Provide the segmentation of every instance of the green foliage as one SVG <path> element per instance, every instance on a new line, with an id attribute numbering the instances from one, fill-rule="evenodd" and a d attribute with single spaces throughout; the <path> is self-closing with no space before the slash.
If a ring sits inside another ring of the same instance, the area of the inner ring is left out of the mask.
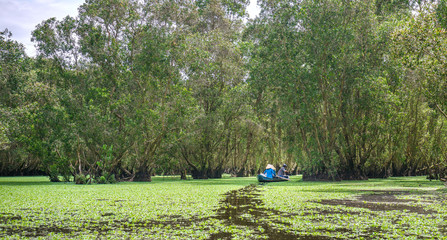
<path id="1" fill-rule="evenodd" d="M 414 96 L 415 100 L 411 112 L 415 119 L 410 126 L 410 140 L 408 146 L 411 156 L 409 159 L 418 164 L 418 168 L 430 169 L 430 175 L 440 176 L 447 175 L 445 172 L 445 156 L 439 153 L 444 152 L 445 131 L 444 126 L 447 119 L 445 100 L 447 99 L 445 94 L 446 84 L 444 80 L 445 75 L 444 70 L 447 65 L 445 60 L 438 56 L 445 55 L 447 45 L 445 31 L 443 28 L 443 20 L 439 18 L 439 14 L 444 4 L 441 0 L 435 12 L 431 7 L 401 25 L 392 35 L 393 45 L 391 53 L 403 70 L 404 90 L 406 96 Z"/>
<path id="2" fill-rule="evenodd" d="M 114 0 L 88 0 L 80 6 L 78 17 L 50 18 L 37 25 L 31 35 L 39 56 L 29 59 L 25 54 L 23 45 L 12 40 L 9 30 L 0 31 L 0 174 L 15 174 L 42 171 L 55 181 L 61 177 L 67 182 L 75 175 L 75 182 L 151 181 L 153 174 L 192 174 L 192 178 L 219 178 L 225 172 L 238 176 L 249 176 L 261 171 L 268 162 L 278 166 L 286 162 L 292 170 L 304 173 L 304 179 L 358 179 L 431 173 L 442 177 L 445 167 L 446 152 L 447 90 L 445 82 L 446 68 L 445 1 L 348 1 L 341 0 L 259 1 L 262 11 L 257 19 L 245 21 L 247 0 L 160 1 Z"/>
<path id="3" fill-rule="evenodd" d="M 439 205 L 440 202 L 431 203 L 432 207 L 425 204 L 425 200 L 429 196 L 441 196 L 438 191 L 444 187 L 438 182 L 431 182 L 421 177 L 407 177 L 405 178 L 373 179 L 366 181 L 343 181 L 334 183 L 320 182 L 300 182 L 292 187 L 289 183 L 270 184 L 263 188 L 262 198 L 266 208 L 271 208 L 277 211 L 293 214 L 298 213 L 301 217 L 293 218 L 288 218 L 284 221 L 291 226 L 296 226 L 296 230 L 302 233 L 312 233 L 320 231 L 330 234 L 326 236 L 342 238 L 362 238 L 362 234 L 366 232 L 375 238 L 384 239 L 395 237 L 405 239 L 419 238 L 423 235 L 441 239 L 445 234 L 442 230 L 438 231 L 436 226 L 433 232 L 427 231 L 431 223 L 426 222 L 428 216 L 442 214 L 444 208 Z M 410 206 L 421 207 L 419 213 L 410 209 Z M 383 205 L 393 206 L 397 209 L 380 209 Z M 386 203 L 379 201 L 380 197 L 387 198 Z M 388 202 L 391 198 L 395 198 L 395 202 Z M 432 227 L 441 223 L 437 221 Z M 354 231 L 344 231 L 348 229 L 354 229 Z M 398 210 L 399 207 L 407 210 Z M 282 229 L 288 230 L 289 226 Z M 277 194 L 283 192 L 288 194 Z M 427 213 L 433 210 L 436 212 Z M 401 235 L 405 231 L 405 236 Z"/>
<path id="4" fill-rule="evenodd" d="M 7 131 L 8 127 L 5 123 L 1 122 L 0 123 L 0 149 L 3 150 L 7 148 L 10 141 L 7 136 Z"/>
<path id="5" fill-rule="evenodd" d="M 77 184 L 87 184 L 88 179 L 87 178 L 86 176 L 82 174 L 79 174 L 74 177 L 74 182 Z"/>
<path id="6" fill-rule="evenodd" d="M 442 34 L 436 28 L 436 21 L 427 20 L 423 30 L 411 24 L 415 19 L 422 18 L 433 9 L 418 2 L 419 13 L 414 15 L 409 14 L 415 2 L 403 1 L 363 1 L 349 2 L 328 0 L 291 2 L 287 1 L 261 1 L 262 13 L 247 29 L 247 35 L 255 44 L 251 62 L 249 83 L 258 105 L 258 114 L 270 113 L 268 125 L 271 129 L 277 121 L 281 140 L 285 140 L 281 146 L 296 160 L 306 179 L 363 179 L 367 176 L 382 176 L 423 173 L 432 162 L 442 161 L 436 151 L 430 150 L 434 139 L 441 139 L 435 132 L 442 135 L 443 128 L 426 107 L 423 94 L 442 115 L 444 111 L 436 89 L 443 89 L 443 83 L 436 81 L 427 81 L 433 88 L 426 88 L 422 81 L 407 80 L 400 60 L 394 56 L 395 49 L 402 48 L 408 49 L 407 62 L 425 68 L 411 72 L 413 78 L 418 75 L 431 79 L 442 68 L 433 69 L 441 59 L 434 60 L 423 56 L 419 62 L 413 61 L 414 57 L 423 55 L 429 48 L 427 56 L 439 56 L 444 42 L 436 34 Z M 397 44 L 393 39 L 394 31 L 403 32 L 397 36 L 403 40 Z M 426 122 L 431 122 L 431 130 L 425 126 Z M 430 35 L 433 29 L 435 33 L 432 37 L 424 37 Z M 419 41 L 417 46 L 409 43 Z M 421 154 L 420 149 L 428 149 Z M 426 158 L 432 154 L 438 156 Z"/>
<path id="7" fill-rule="evenodd" d="M 106 172 L 103 172 L 103 175 L 96 179 L 96 183 L 101 184 L 112 184 L 117 183 L 116 179 L 114 174 L 110 174 Z"/>
<path id="8" fill-rule="evenodd" d="M 55 164 L 49 166 L 49 170 L 48 174 L 51 182 L 60 182 L 59 175 L 59 173 L 58 166 Z"/>
<path id="9" fill-rule="evenodd" d="M 37 170 L 39 166 L 39 159 L 36 155 L 30 156 L 29 152 L 31 143 L 28 140 L 32 138 L 30 133 L 34 131 L 36 126 L 35 117 L 42 108 L 41 103 L 41 97 L 46 95 L 47 86 L 35 82 L 35 75 L 33 61 L 26 56 L 23 45 L 11 39 L 12 33 L 6 29 L 0 32 L 0 160 L 0 164 L 1 174 L 20 173 L 27 173 Z"/>
<path id="10" fill-rule="evenodd" d="M 117 181 L 114 174 L 110 174 L 107 178 L 107 181 L 112 184 L 117 183 Z"/>
<path id="11" fill-rule="evenodd" d="M 436 14 L 437 20 L 442 28 L 446 29 L 447 27 L 447 1 L 443 0 L 440 0 L 436 8 Z"/>
<path id="12" fill-rule="evenodd" d="M 206 220 L 200 224 L 193 224 L 197 227 L 190 226 L 183 230 L 177 229 L 176 224 L 182 224 L 182 219 L 208 218 L 214 215 L 214 211 L 224 193 L 243 187 L 254 180 L 245 178 L 226 178 L 217 180 L 201 181 L 181 181 L 177 178 L 155 177 L 153 183 L 143 183 L 121 182 L 115 185 L 100 185 L 96 184 L 80 186 L 69 183 L 50 183 L 45 177 L 15 177 L 13 178 L 0 178 L 0 189 L 3 193 L 0 197 L 1 205 L 0 210 L 5 213 L 22 216 L 22 220 L 5 224 L 9 226 L 20 228 L 31 225 L 40 227 L 46 237 L 78 238 L 68 232 L 60 232 L 44 231 L 49 226 L 56 226 L 60 229 L 70 228 L 85 239 L 90 239 L 98 237 L 94 231 L 104 231 L 105 235 L 115 238 L 158 236 L 162 239 L 173 237 L 200 238 L 209 231 L 204 229 L 208 226 L 219 225 L 217 220 Z M 151 225 L 149 221 L 171 221 L 170 217 L 176 222 L 169 228 L 164 228 L 161 235 L 154 234 L 161 228 L 155 225 Z M 147 223 L 143 232 L 130 234 L 123 229 L 141 229 L 138 222 Z M 105 221 L 112 224 L 121 222 L 120 226 L 112 227 L 107 230 L 101 230 L 102 224 L 98 221 Z M 34 217 L 25 220 L 24 214 L 32 212 Z M 16 238 L 25 238 L 21 233 L 15 234 Z M 2 228 L 0 237 L 6 237 Z M 21 187 L 23 191 L 17 191 L 17 187 Z M 93 227 L 97 230 L 90 231 Z"/>
<path id="13" fill-rule="evenodd" d="M 103 184 L 107 183 L 107 180 L 105 176 L 100 176 L 98 180 L 97 181 L 98 184 Z"/>
<path id="14" fill-rule="evenodd" d="M 280 103 L 279 116 L 286 132 L 297 136 L 289 139 L 290 149 L 302 159 L 300 164 L 306 175 L 334 179 L 341 178 L 364 178 L 363 166 L 380 139 L 372 137 L 382 133 L 378 119 L 387 118 L 385 114 L 390 107 L 387 97 L 390 93 L 387 85 L 377 81 L 380 77 L 380 70 L 383 66 L 380 60 L 386 47 L 377 33 L 378 22 L 372 11 L 372 3 L 363 1 L 344 4 L 340 1 L 305 1 L 295 5 L 295 12 L 281 6 L 287 2 L 276 5 L 265 4 L 269 11 L 264 12 L 254 26 L 258 32 L 259 49 L 257 54 L 251 82 L 256 88 L 261 87 L 262 91 L 271 91 Z M 265 28 L 266 24 L 272 27 Z"/>
<path id="15" fill-rule="evenodd" d="M 44 177 L 0 177 L 0 184 L 0 211 L 4 220 L 0 234 L 0 238 L 23 239 L 33 239 L 38 233 L 41 238 L 97 239 L 99 234 L 104 238 L 120 239 L 125 238 L 141 239 L 150 236 L 154 239 L 190 239 L 211 238 L 216 233 L 230 233 L 233 239 L 252 239 L 273 230 L 275 234 L 288 233 L 295 237 L 360 239 L 367 234 L 379 239 L 416 239 L 422 237 L 440 239 L 447 237 L 443 229 L 447 211 L 445 207 L 446 188 L 438 181 L 430 181 L 422 177 L 407 177 L 384 179 L 371 179 L 366 181 L 316 182 L 303 182 L 300 176 L 293 176 L 291 181 L 255 186 L 253 192 L 244 194 L 243 188 L 256 182 L 256 178 L 231 178 L 227 177 L 205 181 L 195 180 L 181 181 L 176 177 L 155 177 L 151 183 L 121 182 L 115 185 L 87 185 L 81 186 L 70 183 L 51 183 Z M 230 220 L 221 217 L 224 208 L 235 213 Z M 242 195 L 245 201 L 224 204 L 228 197 L 235 200 Z"/>
<path id="16" fill-rule="evenodd" d="M 213 1 L 199 1 L 199 21 L 184 33 L 176 51 L 176 60 L 179 65 L 179 70 L 183 73 L 184 85 L 190 92 L 194 104 L 193 108 L 194 114 L 186 115 L 181 130 L 184 137 L 176 143 L 177 154 L 191 170 L 193 178 L 219 178 L 235 153 L 234 149 L 238 143 L 232 138 L 237 132 L 237 125 L 239 121 L 243 121 L 245 115 L 243 111 L 248 103 L 244 101 L 243 81 L 246 73 L 242 54 L 239 43 L 240 39 L 240 22 L 231 17 L 226 8 L 229 2 Z M 241 0 L 240 4 L 247 4 Z"/>
<path id="17" fill-rule="evenodd" d="M 376 0 L 375 3 L 376 10 L 376 14 L 380 16 L 384 16 L 395 13 L 396 12 L 409 12 L 411 8 L 411 5 L 416 1 L 402 0 Z"/>

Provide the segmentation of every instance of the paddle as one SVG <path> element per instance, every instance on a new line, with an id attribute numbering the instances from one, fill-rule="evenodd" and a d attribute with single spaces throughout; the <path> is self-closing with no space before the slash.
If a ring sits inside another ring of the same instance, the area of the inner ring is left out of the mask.
<path id="1" fill-rule="evenodd" d="M 275 176 L 278 178 L 283 179 L 289 181 L 291 179 L 282 177 L 279 176 Z"/>

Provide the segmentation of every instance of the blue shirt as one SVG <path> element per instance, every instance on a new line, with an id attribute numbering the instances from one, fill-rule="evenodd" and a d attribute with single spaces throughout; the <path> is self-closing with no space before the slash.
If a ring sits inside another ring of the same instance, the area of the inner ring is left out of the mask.
<path id="1" fill-rule="evenodd" d="M 264 175 L 265 174 L 267 178 L 273 178 L 276 174 L 275 170 L 271 169 L 267 169 L 264 171 Z"/>

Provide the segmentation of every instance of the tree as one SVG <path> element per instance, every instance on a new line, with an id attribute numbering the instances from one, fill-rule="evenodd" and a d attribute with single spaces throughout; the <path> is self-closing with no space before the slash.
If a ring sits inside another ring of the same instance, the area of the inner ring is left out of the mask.
<path id="1" fill-rule="evenodd" d="M 2 158 L 2 172 L 7 174 L 12 173 L 22 174 L 40 169 L 49 175 L 52 181 L 59 181 L 58 177 L 53 175 L 50 165 L 55 164 L 56 152 L 51 149 L 57 139 L 58 131 L 60 125 L 53 121 L 56 116 L 61 119 L 60 110 L 56 93 L 56 89 L 47 83 L 40 82 L 36 74 L 34 62 L 25 55 L 24 49 L 23 45 L 9 39 L 12 35 L 7 29 L 0 34 L 1 52 L 1 67 L 2 71 L 1 80 L 1 91 L 0 108 L 2 113 L 0 119 L 1 127 L 4 132 L 1 152 Z M 53 164 L 44 164 L 49 162 Z"/>
<path id="2" fill-rule="evenodd" d="M 0 34 L 0 157 L 2 160 L 0 163 L 0 174 L 5 175 L 13 173 L 24 174 L 27 170 L 26 166 L 35 167 L 36 163 L 33 161 L 28 161 L 26 154 L 21 150 L 22 144 L 20 140 L 20 136 L 23 132 L 25 127 L 19 120 L 21 116 L 26 115 L 29 110 L 28 106 L 22 94 L 25 86 L 22 80 L 27 79 L 26 72 L 30 64 L 29 60 L 25 53 L 23 45 L 11 39 L 12 34 L 8 29 L 4 29 Z"/>
<path id="3" fill-rule="evenodd" d="M 447 175 L 446 173 L 445 144 L 446 138 L 445 125 L 447 118 L 446 94 L 447 86 L 445 79 L 446 60 L 441 57 L 446 54 L 447 45 L 443 17 L 443 13 L 445 6 L 444 1 L 440 1 L 436 8 L 429 5 L 424 9 L 396 29 L 392 36 L 393 43 L 392 54 L 402 68 L 404 75 L 405 85 L 410 87 L 412 92 L 420 96 L 415 104 L 420 110 L 420 115 L 425 118 L 421 119 L 419 129 L 426 129 L 421 135 L 419 143 L 411 142 L 412 149 L 411 158 L 418 157 L 414 162 L 418 162 L 417 169 L 429 169 L 431 175 L 436 178 Z M 412 134 L 415 139 L 416 134 Z"/>
<path id="4" fill-rule="evenodd" d="M 380 75 L 384 65 L 383 52 L 386 46 L 378 30 L 380 24 L 374 14 L 372 3 L 368 1 L 306 1 L 294 2 L 286 1 L 275 4 L 267 1 L 261 3 L 263 8 L 259 19 L 254 22 L 253 26 L 259 49 L 257 55 L 254 59 L 255 68 L 251 73 L 252 85 L 261 87 L 262 91 L 272 91 L 278 98 L 281 109 L 279 114 L 283 126 L 285 126 L 291 149 L 300 160 L 305 179 L 362 179 L 366 178 L 365 165 L 372 158 L 385 130 L 382 123 L 391 117 L 386 113 L 390 107 L 390 91 L 385 78 Z"/>
<path id="5" fill-rule="evenodd" d="M 235 150 L 232 142 L 235 123 L 243 114 L 242 110 L 245 103 L 238 101 L 243 78 L 246 76 L 243 67 L 243 56 L 237 41 L 240 37 L 241 20 L 236 18 L 242 12 L 228 7 L 223 1 L 212 0 L 198 3 L 197 13 L 199 17 L 197 22 L 187 28 L 178 36 L 182 36 L 177 61 L 183 76 L 185 87 L 191 89 L 192 95 L 197 101 L 198 114 L 191 120 L 187 134 L 179 143 L 182 158 L 191 169 L 193 178 L 220 178 L 231 154 Z M 239 5 L 244 6 L 247 1 L 241 1 Z M 225 101 L 231 99 L 232 98 L 236 101 Z"/>
<path id="6" fill-rule="evenodd" d="M 89 175 L 95 178 L 113 174 L 122 179 L 150 181 L 158 148 L 175 128 L 176 120 L 182 110 L 174 106 L 185 107 L 176 103 L 183 102 L 182 88 L 178 86 L 179 75 L 173 65 L 169 51 L 171 41 L 170 34 L 165 22 L 155 13 L 160 5 L 143 5 L 136 1 L 88 1 L 79 8 L 80 14 L 79 19 L 65 18 L 62 22 L 51 19 L 45 21 L 32 33 L 39 49 L 39 55 L 43 62 L 52 63 L 42 74 L 42 78 L 51 79 L 64 95 L 63 103 L 69 117 L 66 128 L 72 133 L 63 140 L 64 144 L 73 147 L 65 152 L 73 175 Z"/>

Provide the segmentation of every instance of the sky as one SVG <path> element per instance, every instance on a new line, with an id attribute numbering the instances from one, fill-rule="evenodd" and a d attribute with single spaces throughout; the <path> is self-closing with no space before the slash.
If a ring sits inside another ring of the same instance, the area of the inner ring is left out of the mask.
<path id="1" fill-rule="evenodd" d="M 77 9 L 85 0 L 0 0 L 0 31 L 3 31 L 6 27 L 13 35 L 11 38 L 25 45 L 27 56 L 36 56 L 36 51 L 34 45 L 31 41 L 31 33 L 39 23 L 54 16 L 58 20 L 62 20 L 65 16 L 69 15 L 73 17 L 77 16 Z M 260 9 L 256 4 L 256 0 L 250 0 L 250 4 L 248 10 L 250 17 L 254 17 L 259 13 Z"/>

